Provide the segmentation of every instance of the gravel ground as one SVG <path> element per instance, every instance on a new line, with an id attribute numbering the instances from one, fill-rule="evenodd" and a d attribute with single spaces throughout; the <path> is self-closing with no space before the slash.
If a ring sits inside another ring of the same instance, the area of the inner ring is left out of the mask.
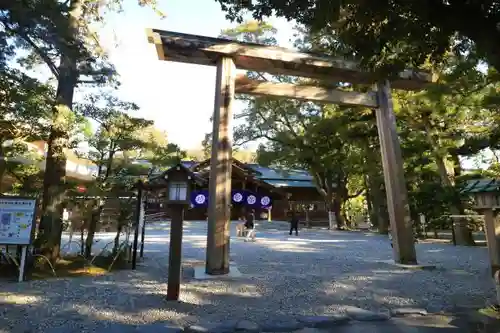
<path id="1" fill-rule="evenodd" d="M 463 308 L 484 306 L 485 302 L 495 297 L 489 274 L 487 248 L 454 247 L 444 244 L 416 244 L 419 262 L 438 265 L 438 269 L 431 271 L 403 270 L 386 262 L 393 257 L 387 237 L 356 232 L 332 232 L 324 230 L 303 230 L 298 237 L 286 235 L 286 224 L 262 222 L 258 227 L 257 242 L 253 243 L 234 239 L 231 244 L 231 259 L 243 274 L 242 279 L 199 281 L 191 279 L 192 265 L 202 265 L 205 257 L 206 228 L 203 222 L 186 222 L 184 237 L 183 261 L 185 278 L 182 286 L 180 303 L 165 303 L 168 253 L 168 224 L 159 224 L 147 231 L 145 251 L 146 258 L 136 271 L 123 271 L 96 278 L 62 279 L 0 284 L 0 332 L 21 333 L 37 326 L 36 332 L 60 326 L 76 328 L 84 332 L 118 322 L 139 324 L 166 320 L 180 325 L 221 321 L 225 319 L 247 319 L 261 323 L 283 321 L 290 315 L 330 314 L 347 306 L 354 306 L 370 310 L 384 310 L 406 306 L 426 308 L 430 312 L 453 312 Z M 113 235 L 101 235 L 102 243 Z"/>

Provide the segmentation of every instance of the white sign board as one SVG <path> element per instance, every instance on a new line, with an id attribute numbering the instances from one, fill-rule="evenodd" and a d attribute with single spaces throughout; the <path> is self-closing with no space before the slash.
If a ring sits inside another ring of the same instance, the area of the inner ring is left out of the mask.
<path id="1" fill-rule="evenodd" d="M 31 245 L 35 222 L 36 199 L 17 197 L 0 197 L 0 244 L 25 245 Z"/>

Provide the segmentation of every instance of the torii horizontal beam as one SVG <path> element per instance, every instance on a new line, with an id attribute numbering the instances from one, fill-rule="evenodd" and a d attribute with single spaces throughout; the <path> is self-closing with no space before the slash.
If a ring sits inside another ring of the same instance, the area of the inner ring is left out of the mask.
<path id="1" fill-rule="evenodd" d="M 346 91 L 306 85 L 300 85 L 285 83 L 277 83 L 255 80 L 251 80 L 244 76 L 237 76 L 235 84 L 235 92 L 238 93 L 251 95 L 270 96 L 280 98 L 284 98 L 293 99 L 323 103 L 347 105 L 363 106 L 375 109 L 378 105 L 376 97 L 376 93 L 362 93 L 350 91 Z"/>
<path id="2" fill-rule="evenodd" d="M 303 77 L 356 84 L 375 84 L 378 78 L 374 74 L 363 71 L 355 62 L 277 47 L 258 44 L 240 42 L 232 40 L 180 33 L 176 32 L 153 29 L 147 29 L 148 41 L 156 46 L 157 55 L 160 60 L 215 66 L 218 58 L 225 56 L 233 58 L 235 68 L 269 73 L 275 75 L 286 75 Z M 391 86 L 396 89 L 411 90 L 420 90 L 432 82 L 432 75 L 427 72 L 418 72 L 411 70 L 405 70 L 391 80 Z"/>

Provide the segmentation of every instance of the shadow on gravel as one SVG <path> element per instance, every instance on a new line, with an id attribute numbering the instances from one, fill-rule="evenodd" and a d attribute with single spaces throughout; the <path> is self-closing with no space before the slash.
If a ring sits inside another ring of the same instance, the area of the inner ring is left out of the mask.
<path id="1" fill-rule="evenodd" d="M 490 281 L 487 265 L 480 262 L 476 258 L 487 258 L 487 254 L 480 251 L 447 247 L 431 244 L 416 245 L 420 260 L 428 262 L 438 262 L 445 269 L 433 271 L 407 271 L 379 261 L 391 259 L 391 252 L 385 237 L 373 236 L 368 237 L 358 233 L 335 233 L 304 231 L 296 240 L 279 241 L 289 237 L 282 231 L 269 231 L 265 241 L 255 243 L 231 242 L 231 260 L 237 263 L 244 277 L 236 280 L 199 281 L 192 278 L 194 265 L 203 265 L 205 253 L 202 240 L 185 240 L 183 262 L 184 268 L 180 302 L 166 302 L 168 249 L 168 234 L 153 230 L 147 234 L 149 239 L 159 239 L 146 244 L 146 258 L 135 271 L 122 271 L 96 278 L 58 279 L 4 284 L 0 285 L 0 333 L 52 332 L 47 328 L 60 328 L 60 332 L 88 332 L 99 330 L 113 332 L 108 326 L 112 325 L 117 332 L 126 332 L 137 325 L 165 321 L 181 325 L 221 321 L 226 318 L 250 320 L 262 324 L 286 322 L 299 315 L 330 315 L 349 306 L 375 311 L 387 311 L 396 307 L 424 307 L 430 312 L 455 312 L 457 304 L 481 308 L 486 297 L 494 295 L 483 286 Z M 462 317 L 449 326 L 459 326 L 462 332 L 476 332 L 469 329 L 470 320 Z M 199 227 L 187 225 L 185 236 L 200 236 Z M 456 332 L 449 327 L 424 332 Z"/>

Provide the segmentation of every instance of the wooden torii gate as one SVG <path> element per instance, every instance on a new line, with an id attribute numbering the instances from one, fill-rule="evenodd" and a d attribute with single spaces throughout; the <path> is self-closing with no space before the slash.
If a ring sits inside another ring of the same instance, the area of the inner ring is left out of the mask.
<path id="1" fill-rule="evenodd" d="M 381 152 L 389 215 L 393 236 L 395 262 L 403 264 L 417 264 L 413 235 L 404 176 L 401 151 L 393 109 L 390 88 L 409 90 L 423 89 L 432 79 L 430 74 L 408 70 L 404 71 L 390 83 L 386 80 L 381 82 L 370 73 L 362 72 L 355 63 L 334 58 L 303 53 L 283 48 L 167 31 L 147 29 L 148 41 L 155 45 L 159 60 L 205 65 L 216 66 L 215 99 L 213 122 L 213 139 L 210 172 L 207 247 L 206 256 L 206 273 L 214 275 L 229 273 L 229 230 L 231 197 L 232 107 L 235 93 L 270 96 L 308 100 L 317 102 L 364 106 L 377 109 L 376 116 Z M 348 82 L 354 84 L 376 84 L 376 91 L 368 93 L 348 92 L 332 89 L 310 86 L 298 86 L 291 84 L 254 81 L 236 77 L 236 68 L 268 73 L 276 75 L 285 75 L 327 80 L 333 82 Z"/>

